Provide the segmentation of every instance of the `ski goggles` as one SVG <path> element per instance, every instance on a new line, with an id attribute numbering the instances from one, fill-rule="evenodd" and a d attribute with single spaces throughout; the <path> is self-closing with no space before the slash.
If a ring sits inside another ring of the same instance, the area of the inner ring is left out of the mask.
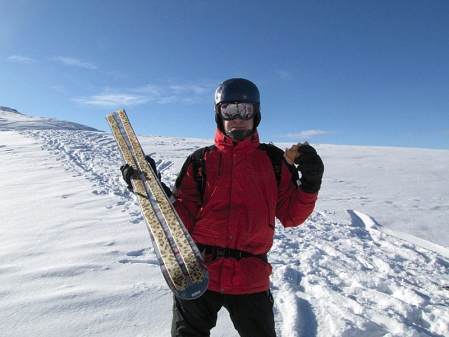
<path id="1" fill-rule="evenodd" d="M 219 105 L 219 113 L 222 119 L 227 120 L 232 120 L 238 117 L 243 120 L 249 120 L 254 117 L 255 113 L 254 103 L 241 102 L 229 103 L 224 102 Z"/>

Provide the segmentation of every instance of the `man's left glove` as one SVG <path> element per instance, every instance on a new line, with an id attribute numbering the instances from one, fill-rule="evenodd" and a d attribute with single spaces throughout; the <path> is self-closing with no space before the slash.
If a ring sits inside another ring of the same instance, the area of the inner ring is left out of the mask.
<path id="1" fill-rule="evenodd" d="M 120 169 L 122 173 L 122 176 L 124 180 L 127 184 L 127 188 L 132 192 L 134 192 L 131 180 L 134 174 L 134 170 L 133 167 L 128 164 L 126 164 L 122 166 L 121 165 Z M 154 159 L 147 155 L 148 156 L 145 156 L 146 161 L 148 162 L 154 172 L 157 173 L 157 176 L 166 194 L 170 197 L 172 193 L 170 189 L 161 180 L 161 173 L 157 172 L 156 165 Z"/>
<path id="2" fill-rule="evenodd" d="M 131 179 L 134 173 L 134 169 L 128 164 L 127 164 L 120 166 L 120 169 L 122 173 L 123 180 L 126 182 L 128 190 L 129 189 L 132 193 L 133 191 L 133 187 L 131 181 Z"/>
<path id="3" fill-rule="evenodd" d="M 286 150 L 285 156 L 288 161 L 297 164 L 297 168 L 301 173 L 301 184 L 300 188 L 306 193 L 312 194 L 316 193 L 320 190 L 324 169 L 324 165 L 320 157 L 317 153 L 315 149 L 306 142 L 303 144 L 299 143 Z"/>

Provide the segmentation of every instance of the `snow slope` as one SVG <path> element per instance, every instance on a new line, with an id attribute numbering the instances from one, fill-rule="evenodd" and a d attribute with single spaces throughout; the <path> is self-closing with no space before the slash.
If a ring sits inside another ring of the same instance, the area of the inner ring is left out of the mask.
<path id="1" fill-rule="evenodd" d="M 161 275 L 138 204 L 122 183 L 118 168 L 123 163 L 111 134 L 68 122 L 22 115 L 15 110 L 3 108 L 0 112 L 0 192 L 2 200 L 0 204 L 0 336 L 169 336 L 172 296 Z M 449 241 L 447 220 L 449 216 L 447 166 L 449 162 L 449 151 L 316 145 L 326 165 L 325 179 L 316 210 L 304 225 L 293 229 L 276 228 L 274 248 L 268 257 L 274 268 L 272 279 L 278 337 L 374 336 L 449 336 Z M 165 181 L 171 186 L 186 156 L 199 147 L 210 144 L 211 140 L 140 136 L 144 150 L 156 160 Z M 212 336 L 237 337 L 225 310 L 221 311 L 218 326 L 212 331 Z"/>

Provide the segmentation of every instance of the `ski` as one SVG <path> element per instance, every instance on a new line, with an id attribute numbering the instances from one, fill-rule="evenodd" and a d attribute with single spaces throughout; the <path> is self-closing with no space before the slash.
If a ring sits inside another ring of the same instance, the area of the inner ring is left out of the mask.
<path id="1" fill-rule="evenodd" d="M 209 277 L 206 265 L 201 254 L 193 241 L 164 191 L 156 174 L 145 159 L 145 155 L 124 110 L 120 110 L 106 116 L 108 122 L 125 162 L 133 167 L 135 174 L 132 178 L 132 185 L 142 210 L 163 275 L 167 283 L 176 296 L 185 299 L 193 299 L 202 295 L 207 288 Z"/>

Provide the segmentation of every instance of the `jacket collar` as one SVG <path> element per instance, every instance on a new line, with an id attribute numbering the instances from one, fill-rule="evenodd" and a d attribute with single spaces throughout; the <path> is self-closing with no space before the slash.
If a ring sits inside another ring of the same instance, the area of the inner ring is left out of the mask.
<path id="1" fill-rule="evenodd" d="M 217 128 L 215 135 L 214 142 L 216 147 L 220 150 L 224 152 L 232 152 L 235 150 L 245 150 L 245 151 L 258 149 L 256 148 L 260 145 L 259 137 L 257 129 L 254 133 L 243 140 L 237 141 L 229 137 L 218 129 Z"/>

